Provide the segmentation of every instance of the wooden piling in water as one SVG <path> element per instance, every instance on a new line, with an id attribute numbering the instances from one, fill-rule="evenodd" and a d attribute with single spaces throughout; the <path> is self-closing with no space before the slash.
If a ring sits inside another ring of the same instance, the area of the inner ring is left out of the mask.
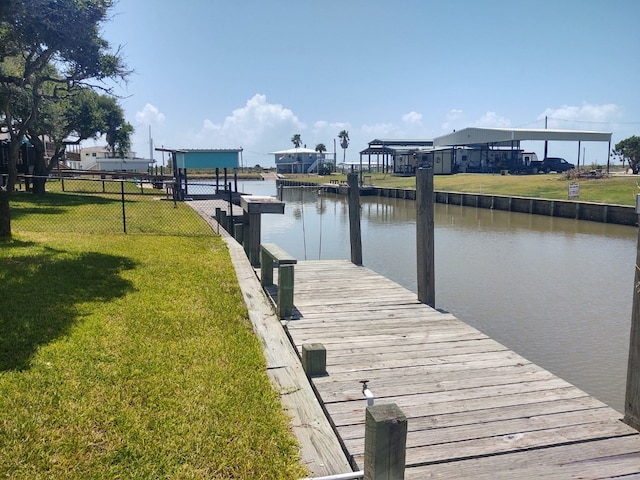
<path id="1" fill-rule="evenodd" d="M 351 254 L 351 262 L 361 267 L 363 263 L 362 256 L 361 228 L 360 221 L 360 205 L 359 192 L 358 175 L 352 172 L 347 175 L 347 180 L 349 188 L 349 216 L 350 232 Z"/>
<path id="2" fill-rule="evenodd" d="M 435 308 L 435 279 L 434 256 L 434 196 L 433 167 L 419 168 L 416 175 L 416 232 L 418 300 L 423 303 Z"/>
<path id="3" fill-rule="evenodd" d="M 628 362 L 626 391 L 625 400 L 625 415 L 624 420 L 627 424 L 640 431 L 640 226 L 638 232 L 637 251 L 635 268 L 633 298 Z M 640 194 L 636 199 L 636 213 L 640 215 Z"/>

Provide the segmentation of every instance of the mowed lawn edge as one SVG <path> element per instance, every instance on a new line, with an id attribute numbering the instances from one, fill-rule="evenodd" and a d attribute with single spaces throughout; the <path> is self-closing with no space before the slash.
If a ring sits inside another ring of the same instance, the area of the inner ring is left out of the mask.
<path id="1" fill-rule="evenodd" d="M 307 473 L 299 461 L 298 446 L 278 397 L 267 376 L 262 347 L 253 331 L 226 245 L 216 236 L 194 236 L 57 233 L 19 231 L 12 240 L 0 242 L 0 280 L 4 288 L 0 303 L 3 318 L 0 329 L 0 475 L 10 478 L 301 478 Z M 59 209 L 46 220 L 60 223 L 73 218 L 73 207 Z"/>
<path id="2" fill-rule="evenodd" d="M 640 176 L 623 174 L 613 175 L 603 178 L 570 178 L 565 174 L 509 175 L 478 173 L 460 173 L 453 175 L 434 175 L 434 190 L 441 191 L 534 198 L 541 198 L 565 201 L 568 197 L 568 187 L 570 183 L 578 183 L 580 195 L 577 201 L 634 206 L 636 197 L 640 190 Z M 364 183 L 384 188 L 415 189 L 416 176 L 396 176 L 389 174 L 363 172 Z M 304 175 L 286 175 L 288 179 L 328 184 L 330 180 L 345 181 L 346 175 L 337 173 L 330 176 Z"/>

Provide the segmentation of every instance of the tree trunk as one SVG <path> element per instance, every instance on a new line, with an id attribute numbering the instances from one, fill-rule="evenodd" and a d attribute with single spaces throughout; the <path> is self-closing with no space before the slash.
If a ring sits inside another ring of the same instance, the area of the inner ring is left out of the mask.
<path id="1" fill-rule="evenodd" d="M 11 224 L 10 205 L 9 201 L 10 195 L 8 191 L 0 188 L 0 238 L 11 238 Z"/>
<path id="2" fill-rule="evenodd" d="M 12 237 L 11 230 L 10 198 L 14 190 L 17 177 L 17 160 L 19 156 L 19 151 L 21 144 L 12 136 L 9 150 L 8 169 L 8 175 L 3 178 L 2 186 L 0 188 L 0 238 L 8 238 Z"/>
<path id="3" fill-rule="evenodd" d="M 30 140 L 35 150 L 35 159 L 33 173 L 33 191 L 34 195 L 45 195 L 45 186 L 47 171 L 47 166 L 45 160 L 45 143 L 34 135 Z"/>

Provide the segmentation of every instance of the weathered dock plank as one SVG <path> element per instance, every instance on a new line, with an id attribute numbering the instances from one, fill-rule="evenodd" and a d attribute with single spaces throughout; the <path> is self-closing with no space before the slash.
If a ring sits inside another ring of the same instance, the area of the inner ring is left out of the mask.
<path id="1" fill-rule="evenodd" d="M 631 437 L 627 436 L 611 438 L 531 450 L 525 450 L 508 454 L 480 457 L 426 465 L 414 468 L 407 468 L 405 480 L 434 479 L 475 479 L 486 480 L 498 478 L 514 478 L 564 480 L 571 478 L 588 479 L 605 479 L 614 478 L 635 479 L 640 473 L 640 435 Z"/>
<path id="2" fill-rule="evenodd" d="M 640 474 L 640 433 L 621 422 L 622 415 L 572 385 L 534 364 L 451 315 L 419 303 L 415 294 L 365 268 L 343 261 L 301 261 L 296 267 L 295 298 L 296 317 L 283 323 L 298 351 L 307 343 L 323 343 L 327 353 L 327 375 L 312 378 L 312 382 L 339 437 L 353 463 L 359 468 L 363 467 L 365 407 L 361 381 L 366 380 L 378 403 L 396 403 L 408 418 L 406 478 L 607 478 L 626 475 L 630 479 Z"/>
<path id="3" fill-rule="evenodd" d="M 291 425 L 300 445 L 300 460 L 315 477 L 350 471 L 350 465 L 346 456 L 308 382 L 297 355 L 263 291 L 258 278 L 248 260 L 242 247 L 229 236 L 225 235 L 230 254 L 237 274 L 253 328 L 264 347 L 267 373 L 274 387 L 279 394 L 284 408 L 291 420 Z"/>

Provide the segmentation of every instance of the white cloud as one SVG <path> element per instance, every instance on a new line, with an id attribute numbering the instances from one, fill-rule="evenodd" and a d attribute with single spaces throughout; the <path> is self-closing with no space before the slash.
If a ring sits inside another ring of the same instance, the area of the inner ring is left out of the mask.
<path id="1" fill-rule="evenodd" d="M 413 111 L 410 112 L 402 116 L 402 121 L 406 123 L 422 124 L 421 123 L 423 116 L 423 115 L 417 112 Z"/>
<path id="2" fill-rule="evenodd" d="M 327 138 L 332 138 L 336 137 L 339 132 L 343 130 L 347 130 L 351 135 L 352 127 L 349 123 L 342 122 L 338 122 L 316 121 L 313 126 L 311 132 L 312 136 L 320 142 L 325 143 Z"/>
<path id="3" fill-rule="evenodd" d="M 365 143 L 377 138 L 393 138 L 398 136 L 399 131 L 398 127 L 390 123 L 379 123 L 371 125 L 363 125 L 360 129 L 361 134 L 368 138 Z"/>
<path id="4" fill-rule="evenodd" d="M 620 119 L 623 112 L 620 106 L 613 104 L 596 105 L 587 103 L 578 106 L 564 105 L 558 108 L 547 108 L 543 113 L 538 116 L 538 120 L 544 120 L 547 116 L 547 128 L 576 129 L 596 129 L 601 128 L 596 125 L 584 125 L 587 124 L 609 124 L 614 123 Z"/>
<path id="5" fill-rule="evenodd" d="M 506 128 L 511 126 L 511 121 L 507 118 L 500 116 L 492 111 L 488 111 L 478 120 L 473 125 L 477 127 L 498 128 Z"/>
<path id="6" fill-rule="evenodd" d="M 147 102 L 141 111 L 136 112 L 135 117 L 137 124 L 159 124 L 163 123 L 165 119 L 165 115 L 159 111 L 159 109 L 153 105 Z"/>
<path id="7" fill-rule="evenodd" d="M 235 110 L 219 124 L 210 119 L 205 119 L 200 130 L 192 135 L 191 142 L 203 148 L 232 148 L 241 147 L 251 150 L 257 150 L 265 154 L 271 151 L 287 147 L 286 143 L 295 133 L 300 133 L 305 143 L 304 133 L 307 128 L 305 124 L 298 119 L 292 111 L 279 104 L 269 104 L 266 95 L 256 94 L 242 107 Z"/>
<path id="8" fill-rule="evenodd" d="M 442 131 L 448 133 L 455 129 L 461 128 L 461 123 L 464 118 L 464 112 L 459 109 L 451 109 L 446 116 L 446 122 L 440 125 Z"/>

